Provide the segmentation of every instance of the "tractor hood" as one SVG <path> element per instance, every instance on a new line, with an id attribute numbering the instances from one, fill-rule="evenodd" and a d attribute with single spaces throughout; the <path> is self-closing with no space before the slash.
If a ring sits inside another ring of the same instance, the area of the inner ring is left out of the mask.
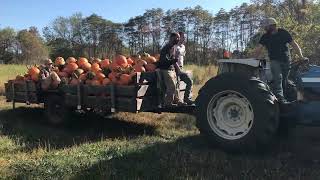
<path id="1" fill-rule="evenodd" d="M 308 71 L 302 74 L 301 73 L 301 77 L 302 87 L 305 89 L 312 90 L 312 92 L 316 93 L 320 93 L 320 66 L 310 65 L 310 67 Z"/>

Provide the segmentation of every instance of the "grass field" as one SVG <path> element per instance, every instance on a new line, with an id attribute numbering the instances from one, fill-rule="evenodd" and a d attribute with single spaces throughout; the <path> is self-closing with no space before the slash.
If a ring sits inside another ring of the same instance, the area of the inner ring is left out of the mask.
<path id="1" fill-rule="evenodd" d="M 70 123 L 63 127 L 52 127 L 43 122 L 43 108 L 39 106 L 27 107 L 23 105 L 12 111 L 10 104 L 6 103 L 4 97 L 0 97 L 0 179 L 7 179 L 137 179 L 245 179 L 320 179 L 320 159 L 319 155 L 320 145 L 319 128 L 298 128 L 292 132 L 290 139 L 279 139 L 273 145 L 273 150 L 264 154 L 238 154 L 234 155 L 223 152 L 208 143 L 199 133 L 195 126 L 195 120 L 192 116 L 181 114 L 162 114 L 142 113 L 138 114 L 126 113 L 119 113 L 108 118 L 104 118 L 95 114 L 77 115 L 70 117 Z M 208 73 L 214 73 L 214 68 L 201 68 L 189 65 L 188 69 L 193 69 L 197 89 L 208 77 Z M 19 71 L 22 67 L 11 67 Z M 1 81 L 7 79 L 0 77 Z"/>

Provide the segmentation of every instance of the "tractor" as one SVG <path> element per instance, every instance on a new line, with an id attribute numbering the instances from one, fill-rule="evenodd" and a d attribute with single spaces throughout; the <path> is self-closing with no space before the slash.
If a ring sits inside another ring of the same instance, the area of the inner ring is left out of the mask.
<path id="1" fill-rule="evenodd" d="M 242 151 L 264 149 L 273 142 L 278 135 L 284 134 L 289 135 L 290 129 L 298 125 L 315 126 L 320 125 L 319 117 L 320 117 L 320 80 L 320 66 L 310 65 L 309 61 L 297 61 L 290 64 L 290 71 L 287 85 L 284 89 L 285 97 L 292 103 L 286 104 L 280 104 L 271 89 L 272 77 L 270 67 L 270 62 L 264 59 L 223 59 L 218 61 L 218 75 L 210 80 L 200 89 L 199 94 L 196 100 L 195 115 L 197 119 L 197 126 L 202 134 L 206 136 L 213 143 L 228 151 Z"/>

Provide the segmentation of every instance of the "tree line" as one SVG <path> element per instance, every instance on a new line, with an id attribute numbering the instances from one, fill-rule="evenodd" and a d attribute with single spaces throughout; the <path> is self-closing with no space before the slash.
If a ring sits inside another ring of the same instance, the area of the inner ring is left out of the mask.
<path id="1" fill-rule="evenodd" d="M 85 17 L 79 12 L 69 17 L 59 17 L 42 30 L 42 36 L 35 27 L 17 32 L 11 28 L 0 29 L 0 59 L 7 63 L 35 63 L 48 56 L 52 58 L 59 56 L 66 57 L 72 56 L 77 57 L 96 57 L 100 58 L 111 57 L 119 53 L 127 55 L 145 52 L 152 54 L 158 53 L 167 40 L 171 32 L 183 31 L 186 35 L 186 62 L 201 65 L 215 63 L 217 59 L 221 58 L 224 49 L 232 52 L 233 57 L 249 57 L 263 32 L 259 26 L 261 20 L 266 17 L 274 17 L 279 21 L 280 25 L 290 31 L 303 49 L 306 55 L 315 61 L 319 56 L 320 10 L 320 5 L 318 1 L 293 0 L 252 0 L 252 3 L 244 3 L 240 6 L 235 7 L 228 11 L 222 9 L 214 15 L 200 6 L 192 8 L 164 10 L 160 8 L 149 9 L 139 16 L 133 17 L 124 23 L 115 23 L 96 14 Z"/>

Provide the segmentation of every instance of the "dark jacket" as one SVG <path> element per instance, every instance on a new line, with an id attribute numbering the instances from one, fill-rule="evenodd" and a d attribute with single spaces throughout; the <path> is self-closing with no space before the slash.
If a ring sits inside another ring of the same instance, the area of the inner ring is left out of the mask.
<path id="1" fill-rule="evenodd" d="M 178 61 L 172 57 L 171 50 L 174 46 L 169 44 L 166 44 L 161 50 L 160 55 L 160 59 L 157 64 L 157 67 L 162 70 L 174 70 L 174 64 Z"/>

